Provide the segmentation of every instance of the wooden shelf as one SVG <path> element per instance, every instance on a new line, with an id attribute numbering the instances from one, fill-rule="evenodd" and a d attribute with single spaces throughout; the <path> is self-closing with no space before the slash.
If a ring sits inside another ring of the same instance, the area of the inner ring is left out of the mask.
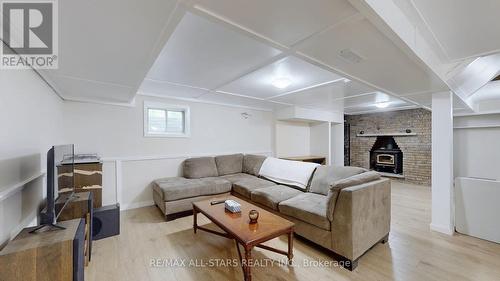
<path id="1" fill-rule="evenodd" d="M 409 133 L 396 132 L 392 133 L 371 133 L 359 134 L 359 133 L 355 136 L 360 137 L 370 137 L 387 136 L 415 136 L 418 134 L 414 133 Z"/>
<path id="2" fill-rule="evenodd" d="M 490 128 L 500 128 L 500 125 L 472 125 L 468 126 L 457 126 L 452 129 L 473 129 Z"/>

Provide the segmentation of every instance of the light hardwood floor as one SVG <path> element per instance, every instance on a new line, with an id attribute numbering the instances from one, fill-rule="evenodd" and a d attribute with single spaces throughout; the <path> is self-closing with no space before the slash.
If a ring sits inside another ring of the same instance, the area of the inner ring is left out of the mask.
<path id="1" fill-rule="evenodd" d="M 430 188 L 426 187 L 393 182 L 392 187 L 392 223 L 389 243 L 377 245 L 362 257 L 356 270 L 352 272 L 331 265 L 321 266 L 307 266 L 306 261 L 332 261 L 328 253 L 301 239 L 296 239 L 294 246 L 294 266 L 278 265 L 263 267 L 256 267 L 252 270 L 253 280 L 408 280 L 500 280 L 500 245 L 459 234 L 449 236 L 430 231 Z M 85 272 L 85 280 L 196 280 L 242 280 L 242 273 L 240 267 L 211 267 L 209 263 L 221 262 L 238 257 L 234 242 L 205 232 L 199 232 L 195 235 L 192 230 L 192 215 L 166 223 L 156 207 L 146 207 L 128 211 L 122 213 L 121 232 L 119 236 L 96 241 L 94 245 L 92 260 Z M 154 267 L 150 265 L 152 259 L 183 259 L 188 263 L 194 258 L 192 266 L 164 266 Z M 261 265 L 268 259 L 282 261 L 282 256 L 260 249 L 255 249 L 253 253 L 254 258 L 262 260 Z M 286 249 L 286 238 L 282 237 L 267 244 Z M 210 223 L 204 216 L 199 216 L 199 224 Z M 203 264 L 207 267 L 198 267 Z"/>

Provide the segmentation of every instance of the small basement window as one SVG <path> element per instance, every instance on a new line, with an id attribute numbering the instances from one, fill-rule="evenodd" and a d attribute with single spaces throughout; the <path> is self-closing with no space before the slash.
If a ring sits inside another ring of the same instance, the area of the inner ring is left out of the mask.
<path id="1" fill-rule="evenodd" d="M 144 102 L 144 137 L 189 137 L 190 129 L 190 116 L 189 107 L 159 103 L 149 102 Z"/>

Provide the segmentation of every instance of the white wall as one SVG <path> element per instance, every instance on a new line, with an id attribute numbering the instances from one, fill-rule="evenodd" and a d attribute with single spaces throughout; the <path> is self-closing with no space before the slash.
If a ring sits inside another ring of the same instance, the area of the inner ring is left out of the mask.
<path id="1" fill-rule="evenodd" d="M 331 136 L 330 127 L 330 122 L 322 122 L 320 123 L 315 123 L 311 124 L 310 129 L 310 154 L 314 156 L 321 156 L 326 157 L 326 164 L 330 164 L 330 157 L 331 153 L 330 146 L 331 148 L 330 134 Z"/>
<path id="2" fill-rule="evenodd" d="M 46 170 L 46 152 L 53 144 L 61 144 L 63 140 L 63 102 L 46 84 L 36 73 L 30 70 L 0 70 L 0 194 L 4 194 L 8 190 L 15 190 L 11 194 L 0 199 L 0 245 L 16 234 L 20 230 L 35 219 L 45 193 L 44 188 L 45 179 L 41 172 Z"/>
<path id="3" fill-rule="evenodd" d="M 75 143 L 76 153 L 97 153 L 104 158 L 103 204 L 113 203 L 116 196 L 124 208 L 137 207 L 152 204 L 152 193 L 149 185 L 154 179 L 179 175 L 180 165 L 185 158 L 192 156 L 225 154 L 238 152 L 247 153 L 273 154 L 274 121 L 272 112 L 262 111 L 226 106 L 141 96 L 137 96 L 134 107 L 126 107 L 75 102 L 66 102 L 64 107 L 65 115 L 65 130 L 68 142 Z M 143 136 L 143 100 L 190 106 L 191 115 L 191 138 L 152 138 Z M 251 116 L 246 120 L 240 115 L 245 111 Z"/>
<path id="4" fill-rule="evenodd" d="M 312 123 L 296 121 L 278 121 L 276 123 L 276 153 L 277 157 L 310 156 L 322 156 L 326 158 L 327 165 L 331 163 L 332 146 L 330 122 L 310 122 Z M 342 141 L 342 151 L 343 149 L 343 139 Z"/>
<path id="5" fill-rule="evenodd" d="M 454 132 L 454 171 L 455 177 L 464 177 L 500 180 L 500 174 L 498 168 L 500 165 L 500 145 L 498 145 L 500 138 L 500 114 L 463 117 L 454 117 L 454 124 L 455 127 Z"/>
<path id="6" fill-rule="evenodd" d="M 309 123 L 302 122 L 286 121 L 276 121 L 275 128 L 275 138 L 276 156 L 279 157 L 305 156 L 311 154 L 310 147 L 310 141 L 311 131 Z"/>
<path id="7" fill-rule="evenodd" d="M 489 114 L 485 115 L 458 117 L 454 117 L 454 165 L 455 187 L 455 200 L 456 210 L 455 215 L 457 232 L 500 243 L 500 222 L 497 217 L 500 209 L 498 202 L 500 187 L 500 147 L 499 143 L 500 137 L 500 114 Z"/>
<path id="8" fill-rule="evenodd" d="M 331 165 L 342 166 L 344 166 L 344 124 L 343 122 L 339 124 L 331 124 Z"/>

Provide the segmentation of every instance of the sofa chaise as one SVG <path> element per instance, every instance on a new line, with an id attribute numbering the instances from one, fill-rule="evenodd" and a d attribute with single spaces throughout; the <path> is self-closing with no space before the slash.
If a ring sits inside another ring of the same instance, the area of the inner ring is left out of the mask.
<path id="1" fill-rule="evenodd" d="M 192 202 L 210 198 L 223 197 L 230 194 L 269 210 L 294 222 L 296 234 L 334 252 L 335 258 L 345 261 L 345 267 L 352 270 L 357 266 L 358 258 L 379 242 L 387 242 L 390 228 L 391 206 L 390 180 L 382 178 L 378 173 L 357 167 L 316 166 L 305 187 L 299 188 L 262 177 L 260 170 L 266 160 L 266 156 L 236 154 L 212 157 L 190 158 L 183 162 L 183 177 L 164 178 L 153 181 L 153 199 L 168 221 L 192 212 Z"/>

